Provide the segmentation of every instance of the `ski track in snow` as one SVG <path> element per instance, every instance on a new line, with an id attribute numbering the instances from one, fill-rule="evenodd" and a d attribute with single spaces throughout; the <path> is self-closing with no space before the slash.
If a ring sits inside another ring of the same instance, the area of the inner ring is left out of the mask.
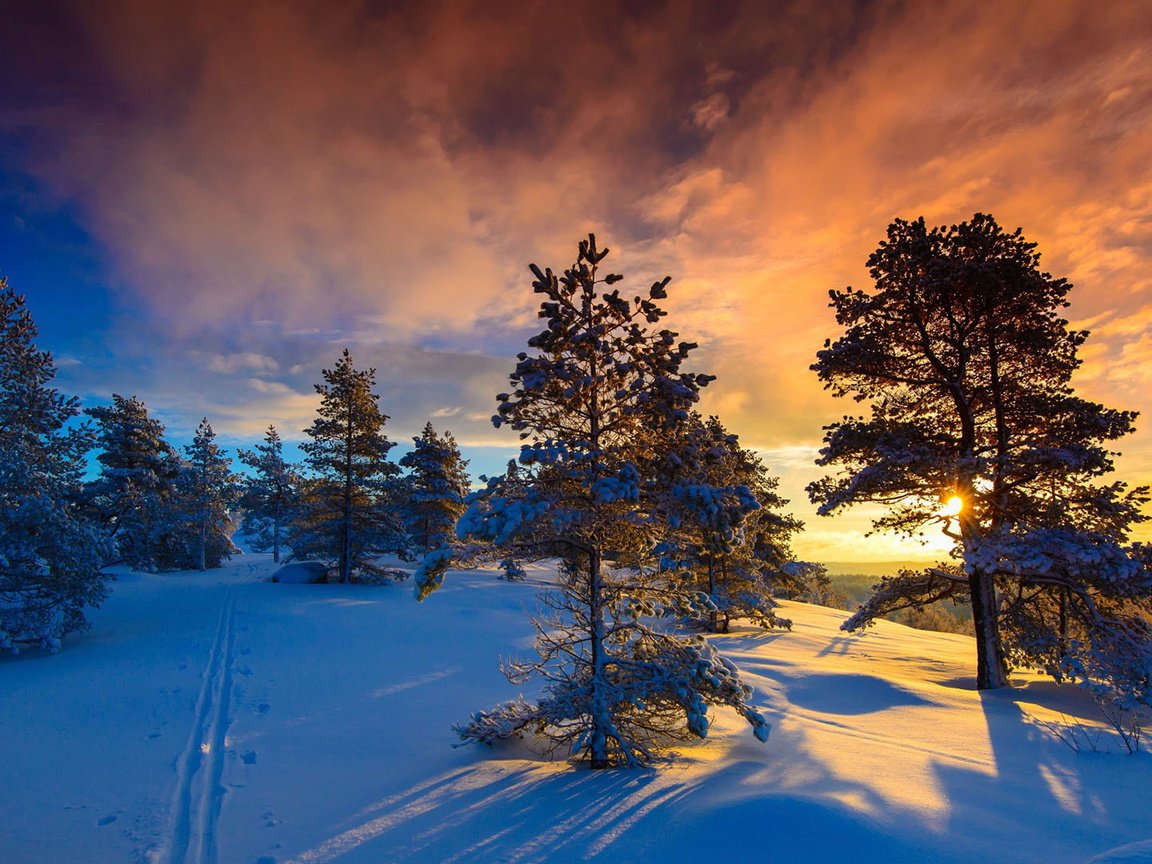
<path id="1" fill-rule="evenodd" d="M 166 864 L 217 864 L 216 828 L 224 796 L 222 781 L 225 758 L 227 732 L 231 722 L 229 706 L 231 701 L 235 605 L 234 588 L 229 587 L 225 593 L 214 638 L 203 674 L 203 680 L 195 706 L 193 723 L 187 744 L 176 762 L 176 786 L 174 791 L 168 853 L 159 859 Z"/>

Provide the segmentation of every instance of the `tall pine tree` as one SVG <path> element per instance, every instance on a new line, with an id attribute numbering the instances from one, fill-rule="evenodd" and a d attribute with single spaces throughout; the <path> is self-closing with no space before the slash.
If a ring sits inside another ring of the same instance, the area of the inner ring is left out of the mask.
<path id="1" fill-rule="evenodd" d="M 301 480 L 294 466 L 287 462 L 283 455 L 283 443 L 275 426 L 269 425 L 263 444 L 257 444 L 254 450 L 239 449 L 237 456 L 256 473 L 246 479 L 243 503 L 246 509 L 244 526 L 250 537 L 250 545 L 256 551 L 272 551 L 274 563 L 279 563 L 290 519 L 297 501 Z"/>
<path id="2" fill-rule="evenodd" d="M 192 443 L 184 448 L 186 455 L 178 481 L 180 518 L 185 536 L 191 565 L 200 570 L 218 566 L 236 550 L 231 540 L 233 528 L 231 508 L 238 502 L 240 491 L 237 478 L 229 469 L 231 461 L 215 442 L 215 433 L 205 417 L 198 426 Z"/>
<path id="3" fill-rule="evenodd" d="M 165 431 L 162 423 L 149 415 L 146 405 L 134 396 L 126 398 L 114 393 L 112 405 L 87 408 L 84 412 L 96 420 L 101 451 L 97 458 L 101 466 L 100 475 L 88 486 L 88 497 L 115 544 L 116 559 L 136 569 L 151 571 L 164 569 L 180 545 L 179 538 L 173 538 L 172 498 L 181 468 L 181 459 L 164 437 Z"/>
<path id="4" fill-rule="evenodd" d="M 408 532 L 415 545 L 425 553 L 455 540 L 455 524 L 466 508 L 463 502 L 469 490 L 469 480 L 466 469 L 468 463 L 462 457 L 455 440 L 450 432 L 438 435 L 429 421 L 420 436 L 413 438 L 414 449 L 399 460 L 400 466 L 408 469 L 405 493 L 405 520 Z"/>
<path id="5" fill-rule="evenodd" d="M 0 648 L 15 651 L 24 643 L 57 650 L 64 635 L 86 627 L 84 609 L 97 606 L 107 596 L 106 578 L 101 571 L 106 544 L 96 526 L 85 517 L 78 503 L 86 454 L 94 443 L 90 428 L 68 424 L 79 412 L 77 399 L 61 395 L 51 384 L 56 372 L 51 354 L 36 348 L 37 330 L 23 299 L 0 277 Z"/>
<path id="6" fill-rule="evenodd" d="M 797 520 L 778 511 L 787 503 L 777 492 L 778 483 L 755 454 L 740 445 L 738 436 L 727 431 L 717 417 L 702 418 L 695 413 L 677 434 L 665 457 L 676 492 L 672 511 L 668 514 L 669 534 L 661 549 L 664 565 L 681 574 L 687 574 L 710 599 L 706 622 L 710 630 L 727 632 L 732 617 L 748 618 L 763 627 L 790 626 L 791 622 L 776 615 L 773 593 L 804 594 L 817 566 L 795 561 L 789 540 L 803 525 Z"/>
<path id="7" fill-rule="evenodd" d="M 294 517 L 290 540 L 293 559 L 318 558 L 332 562 L 338 582 L 393 575 L 375 562 L 383 554 L 402 551 L 408 543 L 398 511 L 393 480 L 400 470 L 387 456 L 393 445 L 382 432 L 388 417 L 381 412 L 374 389 L 376 369 L 356 370 L 350 353 L 346 348 L 333 370 L 322 370 L 324 383 L 315 385 L 322 401 L 313 424 L 305 432 L 311 440 L 300 445 L 312 475 L 304 486 L 300 508 Z"/>
<path id="8" fill-rule="evenodd" d="M 728 704 L 748 720 L 760 740 L 767 738 L 768 723 L 746 703 L 750 693 L 734 666 L 720 657 L 702 637 L 684 638 L 650 625 L 650 615 L 680 611 L 687 599 L 674 585 L 653 580 L 653 552 L 664 532 L 660 517 L 673 490 L 654 469 L 665 438 L 688 419 L 688 412 L 709 377 L 680 370 L 694 344 L 677 341 L 675 332 L 650 328 L 666 314 L 659 306 L 669 279 L 654 283 L 644 298 L 627 299 L 602 288 L 620 282 L 621 275 L 599 273 L 605 255 L 592 236 L 580 243 L 577 262 L 560 277 L 532 265 L 534 291 L 545 296 L 539 313 L 547 328 L 531 340 L 510 378 L 514 391 L 500 395 L 495 425 L 509 425 L 525 439 L 519 460 L 530 480 L 505 493 L 504 478 L 495 478 L 474 498 L 457 531 L 523 554 L 563 556 L 561 589 L 547 600 L 553 614 L 536 622 L 538 661 L 509 664 L 508 675 L 513 682 L 542 678 L 545 693 L 535 704 L 519 699 L 478 715 L 457 730 L 464 740 L 488 741 L 532 730 L 588 759 L 593 768 L 646 764 L 669 738 L 706 736 L 708 704 Z M 438 556 L 420 574 L 422 590 L 434 588 L 445 561 Z"/>

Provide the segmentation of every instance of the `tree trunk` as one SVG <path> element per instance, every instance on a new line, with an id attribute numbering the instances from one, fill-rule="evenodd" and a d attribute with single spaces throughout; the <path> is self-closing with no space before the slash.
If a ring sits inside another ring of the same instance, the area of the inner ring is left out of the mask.
<path id="1" fill-rule="evenodd" d="M 350 403 L 347 407 L 347 415 L 345 435 L 345 451 L 343 505 L 343 510 L 340 540 L 341 544 L 339 556 L 339 579 L 342 584 L 350 582 L 352 550 L 351 536 L 352 506 L 352 487 L 353 481 L 352 474 L 353 444 L 352 407 Z"/>
<path id="2" fill-rule="evenodd" d="M 589 553 L 589 602 L 592 672 L 590 751 L 591 767 L 596 770 L 610 767 L 607 749 L 608 731 L 611 725 L 607 695 L 604 605 L 601 551 L 593 540 Z M 600 409 L 597 389 L 593 386 L 589 408 L 589 438 L 595 458 L 592 464 L 591 483 L 593 489 L 601 474 Z M 585 291 L 583 301 L 588 330 L 592 331 L 594 324 L 591 314 L 591 292 Z M 599 378 L 599 366 L 594 354 L 589 363 L 590 378 L 594 381 Z M 600 519 L 594 498 L 592 504 L 596 522 Z M 593 266 L 592 279 L 594 284 L 596 270 Z"/>
<path id="3" fill-rule="evenodd" d="M 1000 638 L 994 576 L 977 570 L 970 574 L 969 583 L 977 652 L 977 690 L 985 690 L 1009 687 L 1007 667 Z"/>
<path id="4" fill-rule="evenodd" d="M 341 531 L 339 561 L 339 579 L 341 583 L 350 583 L 351 563 L 351 516 L 352 510 L 350 489 L 346 488 L 343 503 L 343 516 L 341 524 Z"/>
<path id="5" fill-rule="evenodd" d="M 1069 646 L 1069 617 L 1068 613 L 1069 595 L 1069 591 L 1068 587 L 1064 586 L 1059 589 L 1060 593 L 1059 602 L 1059 648 L 1062 660 L 1067 654 Z"/>
<path id="6" fill-rule="evenodd" d="M 1009 686 L 1007 667 L 999 631 L 998 606 L 996 600 L 995 581 L 993 575 L 976 572 L 969 577 L 978 650 L 977 689 L 995 689 Z M 985 310 L 990 379 L 996 428 L 996 465 L 993 478 L 992 500 L 993 504 L 989 522 L 990 531 L 998 529 L 1007 510 L 1008 497 L 1005 482 L 1008 452 L 1008 426 L 1006 418 L 1006 407 L 999 372 L 999 353 L 994 326 L 996 311 L 989 300 Z M 976 606 L 980 606 L 980 618 L 977 617 Z"/>
<path id="7" fill-rule="evenodd" d="M 589 584 L 589 613 L 592 673 L 591 678 L 591 728 L 589 749 L 592 769 L 602 769 L 610 767 L 607 750 L 607 731 L 609 724 L 607 697 L 607 682 L 605 676 L 605 627 L 603 609 L 603 589 L 600 550 L 592 550 L 589 554 L 590 563 Z"/>
<path id="8" fill-rule="evenodd" d="M 206 571 L 206 540 L 207 520 L 202 517 L 200 525 L 197 562 L 198 570 L 202 571 Z"/>
<path id="9" fill-rule="evenodd" d="M 710 599 L 715 603 L 716 584 L 715 577 L 715 567 L 713 559 L 709 556 L 708 563 L 708 591 Z M 717 609 L 713 608 L 710 612 L 709 617 L 709 630 L 712 632 L 719 632 L 719 613 Z"/>
<path id="10" fill-rule="evenodd" d="M 1008 669 L 999 630 L 999 611 L 994 576 L 974 567 L 969 574 L 969 587 L 977 654 L 977 690 L 999 689 L 1009 686 Z M 970 551 L 983 535 L 974 512 L 974 483 L 969 476 L 956 483 L 963 502 L 960 518 L 961 535 L 966 561 Z"/>

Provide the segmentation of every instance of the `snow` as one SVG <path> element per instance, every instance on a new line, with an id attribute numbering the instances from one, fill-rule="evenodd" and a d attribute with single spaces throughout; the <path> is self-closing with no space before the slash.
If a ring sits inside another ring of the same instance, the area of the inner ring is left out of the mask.
<path id="1" fill-rule="evenodd" d="M 973 690 L 972 644 L 965 636 L 921 632 L 883 621 L 861 635 L 840 633 L 846 612 L 783 602 L 794 630 L 768 633 L 749 627 L 711 639 L 741 670 L 774 729 L 767 744 L 757 742 L 737 714 L 716 711 L 708 741 L 679 749 L 668 766 L 597 773 L 535 756 L 526 745 L 453 748 L 452 724 L 517 694 L 498 672 L 499 660 L 531 651 L 530 610 L 549 570 L 535 565 L 524 582 L 503 581 L 498 570 L 450 571 L 441 590 L 420 605 L 403 586 L 273 584 L 270 555 L 243 555 L 216 571 L 154 575 L 121 572 L 89 633 L 69 637 L 57 656 L 32 651 L 0 661 L 0 861 L 11 864 L 59 861 L 252 864 L 419 861 L 524 862 L 737 860 L 827 862 L 1087 862 L 1152 861 L 1147 795 L 1152 786 L 1152 756 L 1126 756 L 1107 729 L 1096 752 L 1072 752 L 1039 722 L 1101 724 L 1084 692 L 1021 674 L 1013 691 L 981 694 Z"/>

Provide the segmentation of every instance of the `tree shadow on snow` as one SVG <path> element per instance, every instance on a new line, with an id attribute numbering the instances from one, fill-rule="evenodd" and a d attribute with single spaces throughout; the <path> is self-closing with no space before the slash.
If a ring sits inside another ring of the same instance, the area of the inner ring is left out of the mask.
<path id="1" fill-rule="evenodd" d="M 792 680 L 787 688 L 787 699 L 792 705 L 826 714 L 857 715 L 882 711 L 890 708 L 932 704 L 916 694 L 900 688 L 885 679 L 861 674 L 814 674 Z"/>
<path id="2" fill-rule="evenodd" d="M 806 753 L 805 731 L 795 726 L 774 734 L 767 748 L 745 736 L 717 741 L 657 769 L 596 772 L 563 764 L 494 759 L 448 772 L 383 800 L 350 820 L 347 829 L 290 859 L 301 864 L 351 863 L 384 861 L 495 862 L 547 862 L 705 860 L 718 856 L 767 863 L 803 860 L 808 864 L 836 864 L 851 856 L 893 864 L 919 864 L 924 861 L 957 864 L 965 859 L 936 852 L 937 836 L 915 813 L 892 805 L 866 785 L 830 773 L 816 756 Z"/>
<path id="3" fill-rule="evenodd" d="M 1041 705 L 1062 712 L 1060 721 L 1047 721 L 1065 729 L 1086 720 L 1100 720 L 1087 693 L 1050 682 L 1032 682 L 1027 688 L 980 692 L 992 761 L 991 770 L 942 760 L 934 768 L 950 805 L 949 830 L 961 836 L 979 832 L 989 847 L 1012 851 L 1018 858 L 1006 855 L 1005 860 L 1060 860 L 1074 864 L 1096 853 L 1147 835 L 1146 814 L 1133 805 L 1133 789 L 1147 787 L 1152 775 L 1147 759 L 1121 753 L 1110 732 L 1105 731 L 1098 741 L 1098 752 L 1086 745 L 1077 753 L 1030 712 Z"/>
<path id="4" fill-rule="evenodd" d="M 491 760 L 443 775 L 387 798 L 358 816 L 355 825 L 292 859 L 302 864 L 353 861 L 526 862 L 594 859 L 632 826 L 684 795 L 684 785 L 665 781 L 657 770 L 596 772 L 557 764 Z"/>

